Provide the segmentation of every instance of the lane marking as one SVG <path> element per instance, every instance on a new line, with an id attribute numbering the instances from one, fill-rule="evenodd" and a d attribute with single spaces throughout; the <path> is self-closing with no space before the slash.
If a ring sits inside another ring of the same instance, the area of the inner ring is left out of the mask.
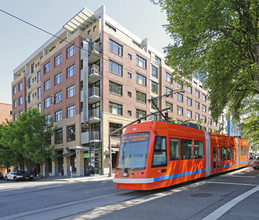
<path id="1" fill-rule="evenodd" d="M 259 190 L 259 186 L 256 187 L 246 192 L 235 198 L 230 201 L 213 212 L 201 220 L 211 220 L 211 219 L 215 220 L 219 218 L 224 214 L 230 209 L 238 203 L 245 199 L 249 196 L 258 191 Z"/>
<path id="2" fill-rule="evenodd" d="M 258 184 L 253 184 L 245 183 L 241 183 L 227 182 L 222 182 L 214 181 L 216 182 L 208 181 L 204 181 L 205 183 L 214 184 L 224 184 L 233 185 L 237 185 L 252 186 L 258 186 Z"/>

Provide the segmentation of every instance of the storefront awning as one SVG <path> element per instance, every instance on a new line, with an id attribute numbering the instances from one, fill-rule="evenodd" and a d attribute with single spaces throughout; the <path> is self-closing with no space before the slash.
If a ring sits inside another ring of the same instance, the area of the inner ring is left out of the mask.
<path id="1" fill-rule="evenodd" d="M 63 156 L 62 152 L 61 154 L 57 154 L 53 157 L 58 158 Z"/>
<path id="2" fill-rule="evenodd" d="M 77 153 L 75 152 L 69 152 L 71 153 L 64 154 L 63 157 L 69 157 Z"/>
<path id="3" fill-rule="evenodd" d="M 74 147 L 69 147 L 70 150 L 81 150 L 86 151 L 91 149 L 89 147 L 81 146 L 72 146 Z"/>

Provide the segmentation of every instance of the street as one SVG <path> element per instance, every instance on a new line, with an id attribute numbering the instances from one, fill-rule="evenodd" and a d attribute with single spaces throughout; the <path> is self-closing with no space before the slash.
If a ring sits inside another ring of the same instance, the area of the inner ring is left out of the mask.
<path id="1" fill-rule="evenodd" d="M 259 219 L 259 212 L 258 208 L 259 198 L 259 170 L 254 170 L 250 165 L 249 167 L 204 179 L 175 186 L 164 189 L 149 191 L 128 191 L 115 188 L 111 178 L 102 176 L 55 179 L 48 178 L 40 180 L 35 180 L 31 182 L 13 182 L 0 180 L 0 219 L 78 219 L 198 219 L 247 219 L 251 220 Z"/>

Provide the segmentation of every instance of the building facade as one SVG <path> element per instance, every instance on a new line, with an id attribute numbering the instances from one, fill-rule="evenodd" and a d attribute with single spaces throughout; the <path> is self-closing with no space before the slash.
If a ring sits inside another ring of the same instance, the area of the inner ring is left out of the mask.
<path id="1" fill-rule="evenodd" d="M 175 80 L 173 69 L 166 65 L 162 54 L 150 46 L 147 39 L 140 39 L 108 16 L 105 12 L 105 5 L 93 13 L 87 9 L 82 10 L 64 25 L 62 29 L 57 32 L 56 37 L 50 39 L 14 70 L 14 80 L 12 84 L 12 99 L 13 119 L 16 120 L 19 114 L 31 108 L 37 108 L 49 118 L 53 117 L 56 128 L 51 141 L 55 148 L 55 161 L 47 160 L 44 166 L 44 175 L 68 175 L 72 174 L 79 176 L 88 175 L 93 171 L 100 174 L 107 174 L 109 170 L 109 133 L 143 116 L 156 111 L 147 100 L 151 98 L 184 89 L 185 93 L 179 92 L 159 100 L 155 103 L 162 109 L 170 108 L 168 113 L 170 118 L 176 122 L 190 121 L 195 123 L 199 122 L 206 130 L 214 132 L 218 130 L 218 126 L 212 121 L 209 108 L 208 94 L 199 81 L 195 79 L 186 86 L 180 81 Z M 118 149 L 120 133 L 112 136 L 111 141 L 113 167 Z"/>

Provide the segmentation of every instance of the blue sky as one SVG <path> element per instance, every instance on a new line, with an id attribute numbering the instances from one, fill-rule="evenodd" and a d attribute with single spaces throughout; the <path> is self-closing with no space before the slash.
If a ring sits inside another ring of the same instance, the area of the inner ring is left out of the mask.
<path id="1" fill-rule="evenodd" d="M 98 9 L 101 5 L 105 5 L 107 14 L 134 34 L 142 39 L 147 37 L 151 46 L 161 52 L 165 46 L 172 42 L 162 25 L 167 24 L 165 12 L 162 12 L 160 7 L 152 4 L 149 0 L 43 0 L 11 0 L 7 1 L 1 1 L 0 8 L 5 11 L 33 24 L 45 30 L 54 34 L 61 29 L 63 25 L 83 8 L 85 7 L 89 9 L 93 12 Z M 7 15 L 0 11 L 0 26 L 1 30 L 0 39 L 0 46 L 1 50 L 0 57 L 0 103 L 6 103 L 11 104 L 11 83 L 13 80 L 13 70 L 51 37 L 51 36 Z"/>

